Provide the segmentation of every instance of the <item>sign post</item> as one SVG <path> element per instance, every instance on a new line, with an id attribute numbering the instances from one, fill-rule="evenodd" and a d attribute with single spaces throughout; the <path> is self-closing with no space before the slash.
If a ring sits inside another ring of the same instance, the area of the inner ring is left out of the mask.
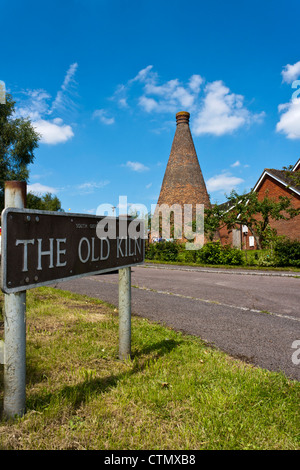
<path id="1" fill-rule="evenodd" d="M 130 358 L 131 352 L 131 268 L 130 267 L 126 268 L 119 269 L 119 359 L 124 360 Z"/>
<path id="2" fill-rule="evenodd" d="M 26 290 L 22 290 L 18 292 L 4 295 L 4 356 L 3 360 L 4 364 L 4 396 L 3 411 L 5 417 L 10 418 L 23 415 L 25 411 L 25 406 L 26 394 L 25 390 L 26 384 Z M 24 208 L 26 201 L 26 183 L 11 181 L 5 183 L 5 207 L 9 207 Z"/>
<path id="3" fill-rule="evenodd" d="M 5 312 L 4 317 L 5 335 L 4 346 L 0 343 L 0 360 L 3 355 L 4 369 L 4 414 L 8 417 L 21 416 L 25 411 L 26 331 L 25 319 L 26 309 L 26 290 L 32 288 L 90 275 L 119 270 L 119 356 L 121 360 L 131 357 L 131 267 L 144 262 L 145 242 L 144 224 L 141 220 L 128 217 L 110 217 L 42 211 L 25 209 L 26 191 L 26 183 L 8 182 L 5 187 L 5 208 L 1 216 L 2 231 L 1 244 L 1 288 L 5 295 Z"/>

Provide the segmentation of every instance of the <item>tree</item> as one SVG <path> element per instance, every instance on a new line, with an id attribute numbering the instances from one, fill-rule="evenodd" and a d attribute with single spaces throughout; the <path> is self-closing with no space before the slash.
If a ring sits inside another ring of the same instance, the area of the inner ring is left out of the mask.
<path id="1" fill-rule="evenodd" d="M 288 167 L 283 167 L 283 169 L 288 177 L 289 177 L 291 181 L 291 185 L 298 187 L 300 187 L 300 171 L 293 171 L 293 165 L 289 165 Z"/>
<path id="2" fill-rule="evenodd" d="M 6 94 L 6 102 L 0 105 L 0 209 L 2 210 L 4 206 L 4 185 L 5 181 L 13 180 L 22 181 L 27 181 L 29 174 L 28 165 L 34 161 L 34 151 L 38 146 L 40 135 L 36 132 L 29 119 L 17 118 L 14 116 L 15 110 L 15 102 L 10 94 Z"/>
<path id="3" fill-rule="evenodd" d="M 216 204 L 209 208 L 204 210 L 204 232 L 209 241 L 212 242 L 214 238 L 216 233 L 221 227 L 225 225 L 222 221 L 223 219 L 223 215 L 225 212 L 225 206 Z"/>
<path id="4" fill-rule="evenodd" d="M 205 210 L 205 227 L 207 232 L 211 234 L 222 227 L 226 227 L 229 231 L 242 225 L 247 225 L 255 238 L 258 248 L 261 249 L 268 241 L 272 237 L 276 234 L 276 230 L 269 224 L 273 220 L 288 220 L 300 214 L 300 209 L 295 209 L 290 198 L 286 196 L 279 196 L 278 200 L 269 198 L 267 192 L 263 199 L 259 199 L 257 193 L 253 192 L 239 196 L 234 190 L 227 198 L 227 203 L 220 206 L 215 206 Z"/>
<path id="5" fill-rule="evenodd" d="M 27 208 L 30 209 L 44 210 L 51 211 L 56 211 L 63 212 L 63 209 L 61 207 L 61 203 L 57 196 L 53 196 L 51 193 L 47 193 L 43 196 L 39 196 L 35 194 L 29 192 L 27 195 Z"/>

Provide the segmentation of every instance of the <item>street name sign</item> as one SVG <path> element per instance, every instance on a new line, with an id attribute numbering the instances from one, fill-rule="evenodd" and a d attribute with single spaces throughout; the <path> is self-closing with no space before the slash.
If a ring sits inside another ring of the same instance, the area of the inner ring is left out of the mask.
<path id="1" fill-rule="evenodd" d="M 3 292 L 8 294 L 25 290 L 36 287 L 87 275 L 107 272 L 144 263 L 145 239 L 143 221 L 125 216 L 111 217 L 11 208 L 7 208 L 2 212 L 1 263 L 1 287 Z"/>

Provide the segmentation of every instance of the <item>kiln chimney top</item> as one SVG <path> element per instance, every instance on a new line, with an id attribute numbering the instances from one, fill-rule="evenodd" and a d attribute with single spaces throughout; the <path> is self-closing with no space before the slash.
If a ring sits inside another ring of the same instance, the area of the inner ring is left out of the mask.
<path id="1" fill-rule="evenodd" d="M 181 111 L 176 114 L 176 119 L 177 125 L 181 123 L 185 123 L 189 124 L 190 113 L 185 111 Z"/>

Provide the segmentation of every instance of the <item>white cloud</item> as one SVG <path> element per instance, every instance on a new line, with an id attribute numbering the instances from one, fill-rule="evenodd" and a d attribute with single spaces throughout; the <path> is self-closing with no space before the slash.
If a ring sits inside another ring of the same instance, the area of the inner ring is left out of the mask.
<path id="1" fill-rule="evenodd" d="M 145 93 L 149 95 L 150 94 L 165 97 L 166 99 L 170 99 L 176 91 L 179 85 L 179 83 L 178 79 L 174 79 L 169 81 L 162 85 L 157 85 L 156 83 L 156 79 L 151 80 L 153 81 L 147 82 L 146 81 L 145 88 Z"/>
<path id="2" fill-rule="evenodd" d="M 107 125 L 111 125 L 115 123 L 115 121 L 114 117 L 110 117 L 107 115 L 107 111 L 103 109 L 99 109 L 94 111 L 93 116 L 94 118 L 98 118 L 103 124 Z"/>
<path id="3" fill-rule="evenodd" d="M 300 77 L 300 61 L 299 61 L 292 65 L 288 64 L 285 66 L 284 67 L 281 73 L 283 78 L 283 82 L 290 83 L 291 83 L 299 77 Z"/>
<path id="4" fill-rule="evenodd" d="M 288 139 L 300 139 L 300 98 L 295 98 L 288 103 L 282 104 L 278 106 L 278 112 L 282 113 L 279 121 L 276 126 L 276 131 L 285 134 Z"/>
<path id="5" fill-rule="evenodd" d="M 192 128 L 195 135 L 208 134 L 219 136 L 230 133 L 244 125 L 258 119 L 258 115 L 252 115 L 244 106 L 244 97 L 230 92 L 230 89 L 224 85 L 223 81 L 215 81 L 207 85 L 205 89 L 205 96 L 203 100 L 203 105 L 194 119 Z"/>
<path id="6" fill-rule="evenodd" d="M 127 162 L 124 166 L 128 167 L 129 168 L 134 171 L 139 172 L 141 172 L 149 170 L 149 168 L 143 164 L 139 162 L 137 162 L 127 161 Z"/>
<path id="7" fill-rule="evenodd" d="M 81 212 L 88 214 L 94 214 L 96 213 L 96 209 L 94 208 L 92 209 L 83 209 L 83 211 Z"/>
<path id="8" fill-rule="evenodd" d="M 192 75 L 189 80 L 189 86 L 193 92 L 198 93 L 199 93 L 201 84 L 202 84 L 204 80 L 200 75 L 194 74 L 196 75 Z"/>
<path id="9" fill-rule="evenodd" d="M 63 143 L 67 141 L 74 136 L 73 130 L 70 125 L 63 124 L 63 122 L 60 118 L 56 118 L 51 121 L 40 119 L 31 124 L 36 128 L 37 132 L 41 134 L 41 142 L 52 145 Z"/>
<path id="10" fill-rule="evenodd" d="M 133 79 L 129 80 L 129 83 L 132 83 L 136 81 L 144 82 L 145 81 L 149 78 L 151 70 L 154 68 L 152 67 L 154 66 L 150 65 L 146 67 L 138 72 L 138 73 Z M 152 78 L 153 76 L 153 72 L 151 76 Z"/>
<path id="11" fill-rule="evenodd" d="M 208 192 L 223 191 L 230 191 L 240 184 L 244 182 L 244 180 L 240 178 L 233 176 L 229 173 L 223 173 L 225 174 L 220 174 L 212 177 L 208 179 L 206 184 Z"/>
<path id="12" fill-rule="evenodd" d="M 17 117 L 28 118 L 32 121 L 39 119 L 43 114 L 48 114 L 49 104 L 46 102 L 52 97 L 45 90 L 41 89 L 37 89 L 35 90 L 27 90 L 23 92 L 26 98 L 22 100 L 21 105 L 17 108 L 16 113 Z"/>
<path id="13" fill-rule="evenodd" d="M 126 98 L 120 98 L 118 102 L 120 106 L 120 107 L 125 108 L 129 107 L 128 106 L 128 104 Z"/>
<path id="14" fill-rule="evenodd" d="M 74 77 L 78 67 L 78 63 L 72 63 L 66 73 L 65 77 L 60 89 L 57 93 L 54 101 L 53 101 L 51 109 L 49 114 L 52 114 L 54 110 L 60 110 L 60 111 L 73 106 L 73 102 L 70 96 L 70 92 L 75 83 Z"/>
<path id="15" fill-rule="evenodd" d="M 156 80 L 156 76 L 153 76 L 151 80 L 146 81 L 144 89 L 144 93 L 139 100 L 139 104 L 143 107 L 145 111 L 150 112 L 154 110 L 158 112 L 174 112 L 178 111 L 178 108 L 189 108 L 193 105 L 195 98 L 194 94 L 180 83 L 178 79 L 169 80 L 169 81 L 161 85 L 157 85 Z M 196 90 L 196 82 L 194 78 L 192 85 Z M 148 95 L 156 96 L 157 100 L 156 100 Z"/>
<path id="16" fill-rule="evenodd" d="M 278 107 L 278 111 L 281 115 L 279 121 L 276 126 L 276 130 L 277 132 L 285 134 L 287 138 L 292 140 L 300 138 L 300 103 L 299 90 L 296 90 L 292 95 L 291 100 L 287 103 L 280 104 Z M 300 85 L 300 81 L 296 80 L 300 75 L 300 61 L 292 65 L 289 64 L 284 67 L 282 73 L 283 78 L 283 82 L 290 83 L 295 82 L 292 84 L 292 88 L 296 88 Z"/>
<path id="17" fill-rule="evenodd" d="M 75 82 L 74 76 L 79 64 L 75 63 L 71 64 L 65 76 L 61 87 L 52 103 L 49 103 L 51 96 L 44 89 L 27 90 L 22 94 L 26 97 L 20 103 L 16 110 L 16 116 L 30 119 L 33 125 L 41 135 L 41 142 L 47 144 L 53 145 L 66 142 L 75 135 L 71 126 L 63 123 L 62 118 L 54 115 L 60 113 L 73 106 L 73 101 L 68 95 L 70 88 Z M 52 119 L 48 120 L 51 115 Z"/>
<path id="18" fill-rule="evenodd" d="M 189 108 L 193 105 L 195 97 L 187 91 L 184 87 L 180 86 L 178 86 L 174 91 L 172 97 L 173 99 L 178 100 L 179 104 L 183 107 L 188 109 Z"/>
<path id="19" fill-rule="evenodd" d="M 97 189 L 101 189 L 108 185 L 111 182 L 107 180 L 103 180 L 105 181 L 93 182 L 88 182 L 78 185 L 78 189 L 85 194 L 89 194 L 94 192 Z"/>
<path id="20" fill-rule="evenodd" d="M 231 167 L 237 167 L 241 165 L 239 160 L 238 160 L 232 164 Z"/>
<path id="21" fill-rule="evenodd" d="M 216 81 L 209 83 L 203 89 L 204 78 L 198 74 L 193 74 L 188 80 L 186 84 L 181 82 L 176 78 L 164 82 L 160 80 L 158 74 L 153 71 L 153 66 L 149 65 L 143 69 L 132 79 L 124 85 L 119 85 L 112 99 L 119 100 L 119 104 L 123 103 L 129 106 L 130 91 L 133 86 L 141 88 L 134 90 L 138 97 L 137 101 L 141 109 L 148 113 L 176 113 L 182 110 L 189 111 L 192 115 L 192 129 L 195 135 L 208 134 L 219 136 L 230 133 L 247 124 L 251 124 L 262 120 L 264 113 L 256 114 L 250 112 L 245 106 L 243 96 L 232 92 L 222 81 Z"/>
<path id="22" fill-rule="evenodd" d="M 145 96 L 141 96 L 139 99 L 139 104 L 146 112 L 150 112 L 154 110 L 158 107 L 158 103 L 152 98 L 149 98 Z"/>
<path id="23" fill-rule="evenodd" d="M 177 112 L 179 108 L 185 108 L 190 107 L 194 104 L 195 96 L 199 91 L 203 79 L 198 75 L 193 75 L 190 79 L 188 85 L 184 86 L 178 79 L 173 79 L 163 83 L 159 83 L 159 78 L 157 73 L 153 71 L 153 66 L 150 65 L 139 71 L 133 79 L 129 79 L 126 84 L 122 84 L 118 86 L 111 100 L 116 101 L 120 107 L 127 108 L 131 106 L 128 102 L 130 93 L 133 87 L 143 87 L 142 91 L 136 89 L 138 104 L 145 112 Z"/>
<path id="24" fill-rule="evenodd" d="M 127 100 L 127 86 L 122 84 L 120 85 L 118 85 L 116 90 L 113 95 L 109 99 L 118 103 L 118 106 L 121 108 L 128 108 L 129 106 Z"/>
<path id="25" fill-rule="evenodd" d="M 74 81 L 74 76 L 76 71 L 78 67 L 78 63 L 75 63 L 71 64 L 65 76 L 64 81 L 62 85 L 62 89 L 65 90 L 66 90 L 70 83 Z"/>
<path id="26" fill-rule="evenodd" d="M 27 191 L 31 193 L 38 194 L 53 193 L 57 193 L 59 190 L 56 188 L 54 188 L 49 186 L 43 185 L 39 183 L 35 183 L 33 184 L 29 184 L 27 187 Z"/>
<path id="27" fill-rule="evenodd" d="M 152 70 L 153 69 L 153 65 L 149 65 L 140 71 L 138 73 L 134 80 L 137 79 L 141 80 L 139 81 L 144 81 L 149 80 L 147 81 L 152 81 L 157 78 L 157 73 Z"/>
<path id="28" fill-rule="evenodd" d="M 204 88 L 205 78 L 198 74 L 191 75 L 185 83 L 176 78 L 165 81 L 160 78 L 157 72 L 153 70 L 153 65 L 148 65 L 139 71 L 134 77 L 123 84 L 119 84 L 114 93 L 109 99 L 117 104 L 119 108 L 134 109 L 137 103 L 139 108 L 146 113 L 158 114 L 168 114 L 168 125 L 172 113 L 172 127 L 174 123 L 174 114 L 180 111 L 187 111 L 191 113 L 191 121 L 192 131 L 197 135 L 208 134 L 218 136 L 229 134 L 246 125 L 250 125 L 256 122 L 261 122 L 266 113 L 263 112 L 256 114 L 247 109 L 244 96 L 233 93 L 221 80 L 207 83 Z M 105 124 L 114 124 L 114 118 L 109 116 L 104 109 L 94 111 Z M 160 129 L 170 129 L 169 125 L 162 127 L 160 119 Z"/>

